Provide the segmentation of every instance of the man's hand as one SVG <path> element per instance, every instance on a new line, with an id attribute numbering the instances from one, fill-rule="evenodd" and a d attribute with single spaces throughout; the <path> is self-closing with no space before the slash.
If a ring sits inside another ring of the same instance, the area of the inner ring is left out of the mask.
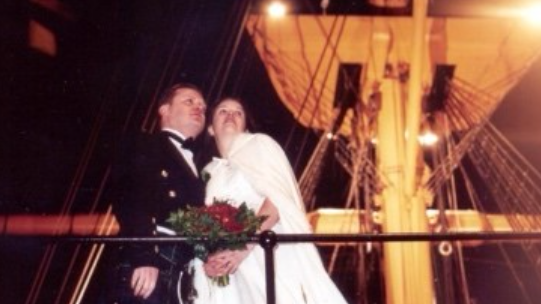
<path id="1" fill-rule="evenodd" d="M 146 299 L 151 295 L 155 288 L 158 280 L 159 269 L 155 267 L 147 266 L 136 268 L 133 273 L 131 279 L 131 286 L 134 292 L 134 295 Z"/>

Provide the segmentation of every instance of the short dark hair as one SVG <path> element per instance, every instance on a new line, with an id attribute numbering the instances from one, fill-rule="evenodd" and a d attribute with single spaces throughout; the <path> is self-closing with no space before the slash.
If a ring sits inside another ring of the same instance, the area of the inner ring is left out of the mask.
<path id="1" fill-rule="evenodd" d="M 177 90 L 182 89 L 191 89 L 196 91 L 203 96 L 201 89 L 197 86 L 191 83 L 176 83 L 166 89 L 162 94 L 159 100 L 158 101 L 158 107 L 159 107 L 165 104 L 171 103 L 175 95 Z"/>
<path id="2" fill-rule="evenodd" d="M 251 132 L 256 132 L 257 124 L 256 126 L 255 120 L 248 106 L 248 105 L 242 98 L 233 96 L 226 96 L 219 99 L 215 103 L 210 109 L 208 122 L 211 124 L 215 113 L 220 104 L 226 100 L 232 100 L 239 103 L 243 109 L 245 114 L 246 124 L 246 130 L 250 131 Z"/>

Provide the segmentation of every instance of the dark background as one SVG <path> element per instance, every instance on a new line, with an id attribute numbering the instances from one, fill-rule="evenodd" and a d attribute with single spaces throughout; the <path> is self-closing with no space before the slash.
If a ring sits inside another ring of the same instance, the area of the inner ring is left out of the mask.
<path id="1" fill-rule="evenodd" d="M 179 81 L 194 83 L 202 88 L 209 104 L 222 95 L 240 96 L 249 102 L 259 129 L 283 142 L 290 137 L 294 143 L 287 153 L 293 155 L 303 149 L 308 152 L 315 132 L 296 127 L 291 115 L 279 102 L 262 65 L 246 34 L 241 27 L 241 22 L 248 9 L 248 1 L 225 0 L 215 1 L 93 1 L 61 1 L 54 12 L 38 4 L 16 1 L 2 3 L 0 21 L 1 50 L 0 59 L 1 142 L 0 147 L 0 214 L 50 214 L 103 213 L 110 204 L 107 194 L 108 171 L 120 139 L 134 132 L 153 130 L 153 101 L 166 86 Z M 71 244 L 47 244 L 35 239 L 19 238 L 0 242 L 0 296 L 2 303 L 24 303 L 35 287 L 40 286 L 37 303 L 67 303 L 66 293 L 76 282 L 82 259 L 74 257 L 90 250 L 89 246 L 78 246 Z M 52 55 L 29 48 L 29 20 L 35 20 L 53 32 L 56 38 L 56 53 Z M 87 301 L 92 304 L 102 285 L 92 283 Z M 50 258 L 43 276 L 38 266 L 43 265 L 44 257 Z"/>
<path id="2" fill-rule="evenodd" d="M 23 1 L 4 1 L 0 8 L 0 214 L 43 214 L 103 212 L 108 206 L 105 183 L 117 142 L 126 134 L 140 130 L 150 130 L 153 124 L 145 118 L 153 111 L 151 103 L 163 88 L 176 81 L 191 81 L 203 89 L 210 104 L 220 95 L 239 95 L 248 101 L 259 130 L 269 134 L 282 143 L 297 172 L 301 172 L 319 134 L 317 130 L 309 130 L 299 126 L 280 102 L 247 35 L 240 27 L 244 12 L 258 10 L 258 1 L 248 8 L 248 1 L 228 0 L 205 0 L 183 1 L 165 0 L 143 1 L 70 0 L 57 2 L 66 8 L 55 14 L 39 5 Z M 541 64 L 536 64 L 522 82 L 511 92 L 495 115 L 493 121 L 537 168 L 541 165 L 539 103 Z M 0 242 L 0 296 L 2 304 L 24 303 L 44 252 L 51 249 L 35 239 L 18 239 Z M 498 281 L 483 279 L 487 277 L 501 277 L 500 266 L 486 267 L 481 263 L 472 265 L 472 281 L 478 285 L 472 294 L 482 303 L 512 303 L 516 291 L 497 288 Z M 62 245 L 57 248 L 37 303 L 65 303 L 65 298 L 58 298 L 67 262 L 78 249 L 72 245 Z M 329 160 L 319 195 L 320 206 L 341 206 L 345 198 L 346 178 L 337 164 Z M 30 19 L 38 21 L 56 34 L 57 52 L 53 57 L 27 46 Z M 359 13 L 404 14 L 409 10 L 389 11 L 374 8 L 361 1 L 343 1 L 338 9 Z M 295 8 L 301 12 L 318 12 L 317 1 L 298 1 L 303 4 Z M 486 257 L 486 247 L 472 250 L 479 257 Z M 90 289 L 96 293 L 100 286 L 93 283 Z M 341 279 L 344 287 L 355 282 Z"/>

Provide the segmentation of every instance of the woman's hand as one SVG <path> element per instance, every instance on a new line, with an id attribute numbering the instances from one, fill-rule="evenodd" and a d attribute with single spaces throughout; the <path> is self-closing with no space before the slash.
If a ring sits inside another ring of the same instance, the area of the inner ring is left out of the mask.
<path id="1" fill-rule="evenodd" d="M 248 244 L 246 249 L 242 250 L 227 250 L 221 251 L 210 256 L 204 266 L 205 273 L 210 277 L 217 277 L 236 272 L 236 271 L 241 263 L 250 253 L 254 246 L 253 244 Z"/>
<path id="2" fill-rule="evenodd" d="M 210 277 L 217 277 L 236 272 L 240 264 L 248 255 L 256 245 L 252 244 L 247 244 L 247 248 L 243 250 L 226 250 L 210 255 L 204 266 L 205 273 Z M 279 215 L 278 210 L 272 202 L 267 198 L 266 198 L 257 213 L 257 215 L 266 217 L 259 230 L 261 231 L 271 229 L 279 220 Z"/>

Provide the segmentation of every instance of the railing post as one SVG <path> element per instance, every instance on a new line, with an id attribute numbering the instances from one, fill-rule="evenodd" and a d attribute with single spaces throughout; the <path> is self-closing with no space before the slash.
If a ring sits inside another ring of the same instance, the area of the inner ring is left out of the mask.
<path id="1" fill-rule="evenodd" d="M 266 284 L 267 304 L 276 304 L 275 286 L 274 265 L 274 254 L 273 250 L 277 242 L 276 234 L 273 231 L 267 230 L 261 233 L 259 241 L 264 250 L 265 254 L 265 270 Z"/>

